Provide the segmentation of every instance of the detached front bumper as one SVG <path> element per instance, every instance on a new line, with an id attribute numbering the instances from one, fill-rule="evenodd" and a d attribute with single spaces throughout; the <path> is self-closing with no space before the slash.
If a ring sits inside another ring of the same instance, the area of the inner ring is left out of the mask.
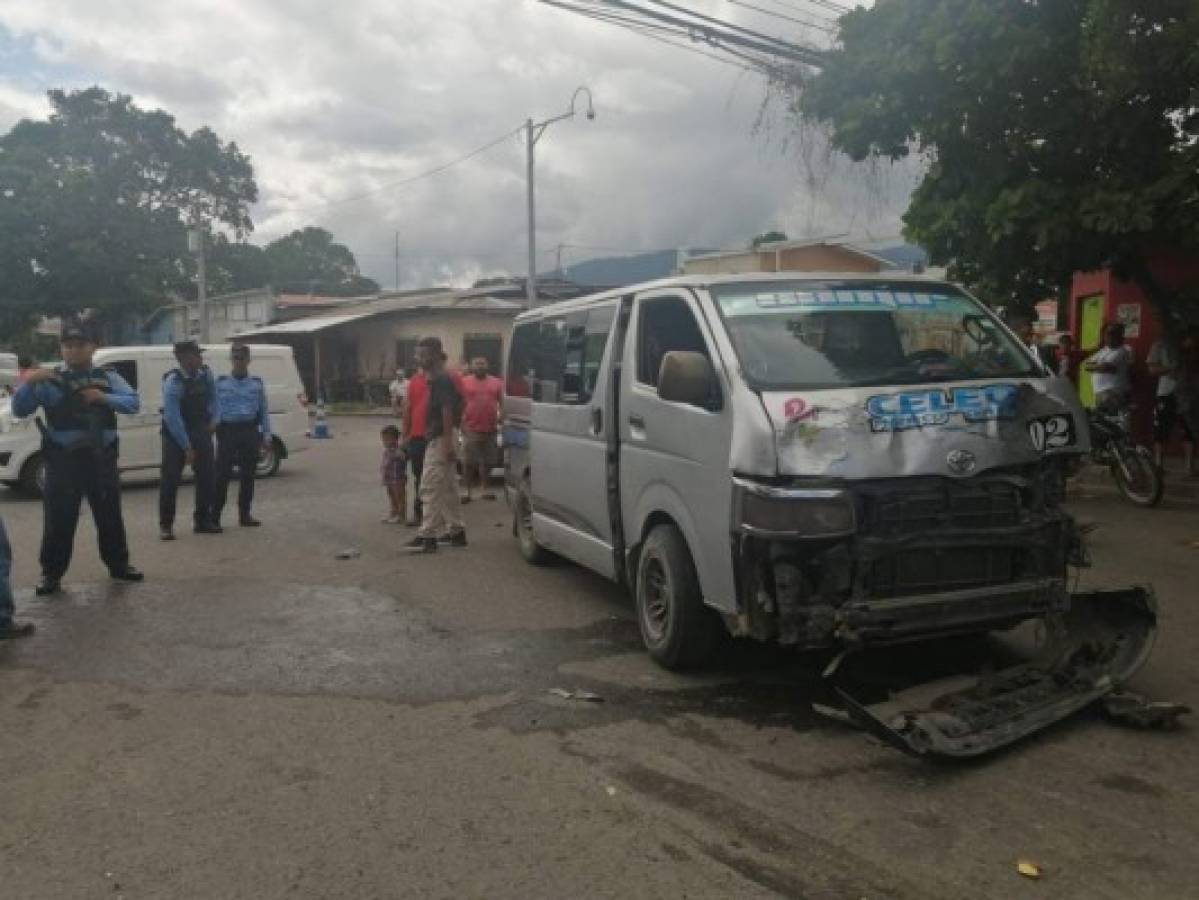
<path id="1" fill-rule="evenodd" d="M 1149 588 L 1137 588 L 1072 595 L 1068 612 L 1048 618 L 1048 639 L 1034 660 L 972 680 L 961 676 L 918 685 L 877 704 L 860 704 L 843 685 L 836 689 L 852 722 L 894 747 L 918 756 L 972 757 L 993 751 L 1043 729 L 1116 692 L 1146 663 L 1155 642 L 1157 615 L 1154 595 Z M 1174 707 L 1175 716 L 1186 709 Z"/>

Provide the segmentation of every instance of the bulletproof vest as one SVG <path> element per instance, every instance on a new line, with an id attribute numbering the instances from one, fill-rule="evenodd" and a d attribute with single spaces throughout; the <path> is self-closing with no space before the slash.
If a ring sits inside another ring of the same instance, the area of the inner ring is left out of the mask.
<path id="1" fill-rule="evenodd" d="M 55 407 L 43 409 L 50 429 L 57 432 L 70 431 L 98 432 L 117 429 L 116 414 L 110 406 L 86 404 L 80 392 L 88 388 L 95 388 L 105 393 L 111 393 L 111 387 L 107 374 L 103 369 L 95 368 L 85 371 L 75 371 L 61 367 L 51 381 L 64 391 L 64 401 Z"/>
<path id="2" fill-rule="evenodd" d="M 209 412 L 210 388 L 207 376 L 209 369 L 202 365 L 194 378 L 189 378 L 179 369 L 175 369 L 168 373 L 167 377 L 178 376 L 183 387 L 183 395 L 180 402 L 182 418 L 189 432 L 202 430 L 209 425 Z"/>

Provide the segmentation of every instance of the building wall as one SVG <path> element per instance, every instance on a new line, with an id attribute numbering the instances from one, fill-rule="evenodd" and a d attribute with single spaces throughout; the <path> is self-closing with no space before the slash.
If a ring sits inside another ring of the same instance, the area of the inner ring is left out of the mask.
<path id="1" fill-rule="evenodd" d="M 773 253 L 766 254 L 755 251 L 747 251 L 739 254 L 723 254 L 719 256 L 691 258 L 684 260 L 683 267 L 684 274 L 736 274 L 769 271 L 773 271 Z M 769 255 L 769 260 L 765 259 Z"/>
<path id="2" fill-rule="evenodd" d="M 836 245 L 812 245 L 778 250 L 764 250 L 686 259 L 682 267 L 685 274 L 736 274 L 760 272 L 830 272 L 875 273 L 883 270 L 882 262 Z"/>
<path id="3" fill-rule="evenodd" d="M 837 272 L 870 273 L 882 271 L 882 263 L 835 245 L 813 245 L 780 250 L 778 271 Z"/>
<path id="4" fill-rule="evenodd" d="M 440 338 L 451 366 L 462 363 L 465 339 L 469 336 L 494 335 L 501 339 L 501 361 L 506 351 L 516 310 L 500 314 L 472 311 L 434 311 L 426 313 L 402 313 L 372 317 L 322 334 L 322 366 L 327 376 L 342 377 L 390 378 L 396 367 L 397 344 L 401 339 L 414 340 L 431 336 Z"/>

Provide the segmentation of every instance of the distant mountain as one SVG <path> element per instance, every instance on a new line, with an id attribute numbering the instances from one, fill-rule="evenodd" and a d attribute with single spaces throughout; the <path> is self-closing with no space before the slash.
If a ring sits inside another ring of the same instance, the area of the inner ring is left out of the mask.
<path id="1" fill-rule="evenodd" d="M 620 287 L 667 277 L 674 274 L 679 264 L 679 251 L 672 249 L 627 256 L 599 258 L 584 261 L 565 267 L 565 278 L 578 284 L 599 287 Z"/>

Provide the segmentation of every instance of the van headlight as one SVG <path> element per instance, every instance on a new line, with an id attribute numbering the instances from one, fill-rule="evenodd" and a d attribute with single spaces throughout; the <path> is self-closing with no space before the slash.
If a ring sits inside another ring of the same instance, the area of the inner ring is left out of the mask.
<path id="1" fill-rule="evenodd" d="M 777 487 L 735 478 L 735 513 L 737 527 L 746 533 L 760 537 L 795 540 L 822 539 L 846 536 L 855 532 L 856 520 L 852 495 L 841 489 Z"/>

